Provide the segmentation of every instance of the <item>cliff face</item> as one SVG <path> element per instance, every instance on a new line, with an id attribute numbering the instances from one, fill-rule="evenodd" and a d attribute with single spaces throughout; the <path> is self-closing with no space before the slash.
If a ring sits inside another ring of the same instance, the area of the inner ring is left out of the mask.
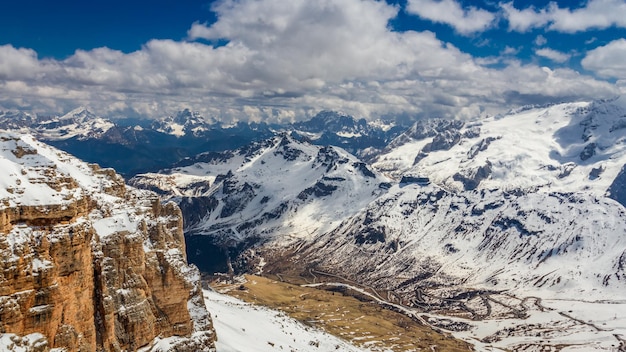
<path id="1" fill-rule="evenodd" d="M 126 187 L 121 177 L 112 171 L 83 163 L 59 151 L 34 141 L 31 137 L 0 133 L 0 347 L 12 346 L 34 351 L 44 351 L 54 348 L 64 348 L 68 351 L 209 351 L 214 349 L 215 336 L 209 315 L 204 306 L 197 269 L 186 265 L 181 212 L 173 203 L 161 204 L 155 194 Z"/>

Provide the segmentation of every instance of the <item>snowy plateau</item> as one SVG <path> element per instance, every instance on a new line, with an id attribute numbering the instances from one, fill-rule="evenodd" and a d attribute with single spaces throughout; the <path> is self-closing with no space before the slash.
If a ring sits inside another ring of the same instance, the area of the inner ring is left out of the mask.
<path id="1" fill-rule="evenodd" d="M 467 121 L 422 120 L 361 161 L 337 147 L 314 145 L 287 133 L 233 151 L 201 154 L 181 166 L 132 178 L 130 184 L 158 191 L 165 199 L 175 200 L 183 209 L 187 239 L 200 261 L 208 245 L 226 254 L 230 270 L 246 271 L 263 262 L 265 274 L 284 274 L 287 266 L 299 268 L 311 281 L 322 276 L 376 291 L 390 304 L 398 304 L 423 318 L 426 324 L 451 332 L 475 345 L 477 350 L 624 350 L 626 333 L 626 219 L 624 190 L 626 155 L 626 111 L 614 100 L 523 107 L 505 114 Z M 202 263 L 208 271 L 214 263 Z"/>

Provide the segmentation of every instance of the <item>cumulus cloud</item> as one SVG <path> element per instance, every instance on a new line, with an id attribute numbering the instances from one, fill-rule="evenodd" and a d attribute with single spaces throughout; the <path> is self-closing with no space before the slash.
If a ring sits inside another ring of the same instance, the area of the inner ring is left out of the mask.
<path id="1" fill-rule="evenodd" d="M 570 54 L 563 53 L 559 51 L 548 48 L 543 48 L 535 50 L 535 54 L 542 57 L 547 58 L 555 62 L 559 63 L 563 63 L 569 60 L 571 56 Z"/>
<path id="2" fill-rule="evenodd" d="M 406 8 L 407 12 L 421 17 L 434 22 L 446 24 L 451 26 L 459 33 L 465 35 L 484 31 L 493 25 L 496 15 L 488 11 L 474 7 L 470 7 L 465 9 L 456 0 L 408 0 Z"/>
<path id="3" fill-rule="evenodd" d="M 600 76 L 612 78 L 617 78 L 622 80 L 626 80 L 626 61 L 623 59 L 626 58 L 626 39 L 622 38 L 611 42 L 609 44 L 597 48 L 588 52 L 586 56 L 582 61 L 582 64 L 585 69 L 596 72 Z"/>
<path id="4" fill-rule="evenodd" d="M 501 3 L 500 6 L 503 11 L 505 17 L 508 21 L 509 25 L 509 30 L 512 31 L 525 32 L 531 29 L 545 26 L 550 20 L 551 16 L 548 14 L 546 9 L 536 10 L 533 6 L 520 10 L 516 9 L 511 1 L 510 3 Z"/>
<path id="5" fill-rule="evenodd" d="M 46 64 L 38 61 L 37 54 L 34 50 L 22 48 L 17 49 L 10 45 L 0 45 L 0 79 L 10 81 L 10 80 L 29 79 L 35 78 L 39 75 L 46 71 Z"/>
<path id="6" fill-rule="evenodd" d="M 393 32 L 388 25 L 400 9 L 381 1 L 365 0 L 224 0 L 216 3 L 217 22 L 210 24 L 194 23 L 190 28 L 187 41 L 150 40 L 138 51 L 126 53 L 107 48 L 76 52 L 65 60 L 39 59 L 33 50 L 0 45 L 0 106 L 29 108 L 47 112 L 63 112 L 80 105 L 87 105 L 100 115 L 113 116 L 134 114 L 159 117 L 187 107 L 224 121 L 247 120 L 290 120 L 303 118 L 323 109 L 341 110 L 359 117 L 372 118 L 389 115 L 465 117 L 507 109 L 511 103 L 518 104 L 613 96 L 620 91 L 615 85 L 565 69 L 547 71 L 533 64 L 523 65 L 513 60 L 493 69 L 483 60 L 475 59 L 452 45 L 439 41 L 432 32 Z"/>
<path id="7" fill-rule="evenodd" d="M 560 8 L 556 2 L 550 2 L 546 8 L 537 9 L 533 6 L 520 10 L 515 8 L 512 2 L 504 3 L 500 4 L 505 17 L 509 23 L 509 30 L 514 31 L 525 32 L 532 29 L 546 26 L 550 30 L 568 33 L 573 33 L 583 31 L 590 29 L 602 29 L 614 26 L 622 28 L 626 28 L 626 3 L 622 0 L 590 0 L 585 6 L 578 9 Z"/>

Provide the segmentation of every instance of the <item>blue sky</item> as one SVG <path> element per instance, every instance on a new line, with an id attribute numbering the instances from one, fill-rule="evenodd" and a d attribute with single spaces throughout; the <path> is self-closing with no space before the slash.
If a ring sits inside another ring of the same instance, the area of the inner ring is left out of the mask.
<path id="1" fill-rule="evenodd" d="M 151 39 L 170 39 L 183 40 L 191 24 L 195 21 L 215 21 L 215 15 L 210 10 L 210 3 L 205 0 L 187 0 L 183 1 L 165 0 L 145 1 L 95 0 L 90 1 L 68 0 L 42 1 L 38 0 L 23 0 L 21 1 L 5 1 L 0 6 L 0 43 L 35 49 L 41 57 L 51 57 L 62 59 L 72 55 L 76 49 L 88 50 L 104 46 L 128 52 L 140 50 L 142 45 Z"/>
<path id="2" fill-rule="evenodd" d="M 187 107 L 221 120 L 295 120 L 325 109 L 340 110 L 360 117 L 373 118 L 406 114 L 417 118 L 438 116 L 462 118 L 498 112 L 522 104 L 605 98 L 622 94 L 626 89 L 626 0 L 550 1 L 372 0 L 262 0 L 178 1 L 158 0 L 148 3 L 135 1 L 56 1 L 28 0 L 5 2 L 0 5 L 0 108 L 60 113 L 82 104 L 102 115 L 159 117 Z"/>

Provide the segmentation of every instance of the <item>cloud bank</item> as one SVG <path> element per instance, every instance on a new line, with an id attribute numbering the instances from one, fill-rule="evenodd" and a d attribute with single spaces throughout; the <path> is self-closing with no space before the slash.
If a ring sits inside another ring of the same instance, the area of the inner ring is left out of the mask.
<path id="1" fill-rule="evenodd" d="M 359 117 L 374 118 L 382 116 L 449 117 L 463 118 L 484 113 L 494 113 L 513 104 L 538 103 L 614 96 L 621 92 L 616 85 L 570 69 L 548 69 L 532 64 L 525 65 L 513 60 L 498 68 L 494 68 L 451 45 L 438 40 L 433 32 L 394 32 L 387 23 L 398 15 L 399 7 L 372 0 L 290 0 L 222 0 L 213 7 L 218 19 L 213 24 L 193 23 L 186 41 L 150 40 L 138 51 L 126 53 L 107 48 L 76 52 L 65 60 L 41 59 L 33 50 L 0 45 L 0 107 L 63 113 L 78 105 L 87 105 L 97 113 L 107 116 L 137 115 L 159 117 L 187 107 L 224 121 L 255 120 L 291 120 L 303 118 L 323 109 L 341 110 Z M 439 2 L 416 0 L 409 3 L 430 6 L 449 6 L 451 17 L 438 19 L 444 22 L 459 16 L 465 21 L 457 30 L 471 32 L 490 25 L 492 19 L 475 9 L 461 10 L 451 1 Z M 602 50 L 624 50 L 619 43 L 591 54 L 585 59 L 587 69 L 609 76 L 614 74 L 602 68 Z M 567 59 L 544 50 L 543 55 L 557 61 Z"/>
<path id="2" fill-rule="evenodd" d="M 583 7 L 575 9 L 563 8 L 559 7 L 556 2 L 550 2 L 546 8 L 538 9 L 531 7 L 520 10 L 514 7 L 512 2 L 499 4 L 504 12 L 504 17 L 509 21 L 509 30 L 524 32 L 534 28 L 545 27 L 549 30 L 557 31 L 567 33 L 573 33 L 583 31 L 590 29 L 603 29 L 614 26 L 622 28 L 626 28 L 626 3 L 622 0 L 590 0 Z"/>

